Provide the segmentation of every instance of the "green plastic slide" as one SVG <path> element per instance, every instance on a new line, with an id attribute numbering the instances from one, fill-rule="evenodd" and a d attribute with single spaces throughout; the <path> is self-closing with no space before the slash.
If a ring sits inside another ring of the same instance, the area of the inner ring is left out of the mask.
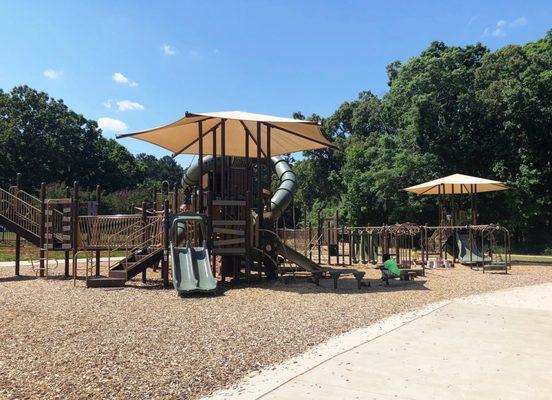
<path id="1" fill-rule="evenodd" d="M 212 272 L 209 253 L 204 240 L 201 247 L 192 247 L 187 244 L 183 247 L 177 247 L 171 242 L 170 246 L 173 276 L 173 282 L 175 290 L 179 293 L 204 292 L 215 292 L 217 288 L 217 282 Z M 172 230 L 178 230 L 178 224 L 184 222 L 195 221 L 199 223 L 205 239 L 205 221 L 204 217 L 197 215 L 176 216 L 172 224 Z"/>
<path id="2" fill-rule="evenodd" d="M 469 236 L 468 234 L 456 233 L 456 237 L 458 252 L 458 258 L 463 265 L 476 265 L 486 263 L 490 261 L 490 258 L 482 254 L 477 245 L 476 241 L 472 240 L 470 244 Z"/>

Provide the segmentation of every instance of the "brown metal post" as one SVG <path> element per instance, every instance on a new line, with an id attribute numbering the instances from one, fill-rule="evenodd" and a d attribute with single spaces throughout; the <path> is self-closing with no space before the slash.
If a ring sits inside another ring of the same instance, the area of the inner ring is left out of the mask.
<path id="1" fill-rule="evenodd" d="M 146 202 L 142 202 L 142 216 L 141 214 L 143 227 L 147 226 L 147 214 L 146 209 L 147 205 Z M 148 245 L 146 244 L 147 238 L 147 233 L 145 229 L 144 228 L 142 235 L 142 243 L 144 243 L 144 245 Z M 142 283 L 146 283 L 147 277 L 146 270 L 144 270 L 141 275 Z"/>
<path id="2" fill-rule="evenodd" d="M 225 200 L 226 188 L 226 157 L 225 134 L 225 124 L 226 120 L 222 118 L 221 123 L 221 198 Z M 247 139 L 247 132 L 246 137 Z"/>
<path id="3" fill-rule="evenodd" d="M 72 212 L 73 214 L 72 219 L 73 231 L 72 238 L 73 258 L 75 264 L 75 256 L 78 250 L 78 230 L 79 224 L 78 226 L 79 210 L 79 185 L 78 181 L 74 181 L 73 190 L 73 198 Z M 77 268 L 74 264 L 73 269 L 76 275 Z"/>
<path id="4" fill-rule="evenodd" d="M 15 249 L 15 274 L 16 276 L 20 275 L 20 258 L 21 242 L 21 238 L 19 234 L 16 234 Z"/>
<path id="5" fill-rule="evenodd" d="M 69 278 L 70 274 L 70 259 L 69 250 L 65 250 L 64 253 L 64 276 Z M 72 221 L 73 214 L 72 211 L 72 206 L 71 209 L 71 224 L 70 228 L 72 232 L 68 232 L 71 236 L 71 247 L 73 247 L 72 237 L 75 234 L 73 230 Z M 70 187 L 66 186 L 65 193 L 65 198 L 68 198 L 67 199 L 71 198 L 71 191 Z"/>
<path id="6" fill-rule="evenodd" d="M 327 221 L 327 234 L 326 239 L 327 237 L 328 258 L 328 265 L 332 265 L 331 258 L 330 247 L 332 239 L 331 230 L 331 222 L 329 218 Z"/>
<path id="7" fill-rule="evenodd" d="M 272 183 L 271 180 L 272 176 L 271 153 L 271 130 L 270 126 L 267 126 L 266 151 L 266 155 L 267 161 L 266 159 L 267 171 L 267 187 L 270 192 Z M 269 200 L 267 203 L 268 210 L 270 211 L 271 207 L 271 203 Z M 294 218 L 294 225 L 295 223 L 295 216 Z M 295 225 L 294 228 L 295 230 Z"/>
<path id="8" fill-rule="evenodd" d="M 169 201 L 165 200 L 163 207 L 163 248 L 162 271 L 162 276 L 164 288 L 169 286 L 169 263 L 168 259 L 169 255 L 169 228 L 170 230 L 169 221 Z"/>
<path id="9" fill-rule="evenodd" d="M 312 260 L 312 224 L 310 221 L 308 224 L 308 237 L 309 249 L 308 247 L 309 253 L 309 259 Z"/>
<path id="10" fill-rule="evenodd" d="M 178 193 L 178 182 L 175 182 L 174 185 L 174 196 L 173 207 L 173 211 L 174 213 L 178 213 L 179 212 Z"/>
<path id="11" fill-rule="evenodd" d="M 45 264 L 45 238 L 46 206 L 46 184 L 42 181 L 40 189 L 40 215 L 39 238 L 39 244 L 40 248 L 39 252 L 40 256 L 40 267 L 39 276 L 44 278 Z"/>
<path id="12" fill-rule="evenodd" d="M 323 226 L 322 228 L 321 213 L 322 209 L 321 208 L 318 210 L 317 217 L 317 240 L 318 260 L 318 264 L 321 264 L 321 250 L 322 232 Z"/>
<path id="13" fill-rule="evenodd" d="M 262 228 L 262 224 L 261 224 L 263 213 L 263 188 L 261 180 L 262 180 L 261 167 L 262 160 L 261 159 L 262 149 L 261 142 L 262 138 L 261 133 L 261 124 L 259 121 L 257 124 L 257 184 L 258 206 L 257 210 L 258 214 L 259 227 Z"/>
<path id="14" fill-rule="evenodd" d="M 203 213 L 203 198 L 204 194 L 203 189 L 203 131 L 202 123 L 201 119 L 198 123 L 198 141 L 199 149 L 198 153 L 199 173 L 199 178 L 198 182 L 199 186 L 198 213 Z"/>
<path id="15" fill-rule="evenodd" d="M 336 265 L 339 265 L 340 263 L 339 248 L 339 212 L 336 208 L 335 217 L 335 234 L 337 250 L 336 261 Z"/>
<path id="16" fill-rule="evenodd" d="M 95 275 L 98 276 L 100 275 L 100 255 L 101 255 L 99 250 L 96 250 L 95 255 Z M 101 186 L 97 184 L 96 189 L 96 198 L 97 206 L 96 210 L 98 215 L 100 214 L 101 192 Z"/>
<path id="17" fill-rule="evenodd" d="M 345 226 L 342 226 L 341 229 L 341 241 L 342 247 L 341 245 L 342 253 L 342 263 L 341 261 L 342 266 L 345 266 Z"/>
<path id="18" fill-rule="evenodd" d="M 20 275 L 20 257 L 21 243 L 21 239 L 20 235 L 16 233 L 15 254 L 15 274 L 16 276 Z M 16 178 L 17 193 L 18 193 L 21 185 L 21 173 L 17 173 Z"/>

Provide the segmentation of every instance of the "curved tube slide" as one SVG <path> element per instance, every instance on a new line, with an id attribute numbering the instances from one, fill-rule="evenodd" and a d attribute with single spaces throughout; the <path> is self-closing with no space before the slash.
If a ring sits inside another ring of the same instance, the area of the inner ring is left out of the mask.
<path id="1" fill-rule="evenodd" d="M 279 180 L 280 184 L 273 195 L 270 200 L 271 207 L 270 211 L 265 212 L 263 216 L 265 220 L 274 220 L 280 216 L 290 203 L 297 189 L 297 184 L 296 177 L 288 163 L 280 156 L 271 157 L 272 164 Z M 183 189 L 196 185 L 199 181 L 199 159 L 198 162 L 189 167 L 184 173 L 182 180 L 182 185 Z M 209 171 L 214 167 L 213 156 L 205 156 L 202 161 L 203 171 Z M 217 163 L 221 161 L 221 157 L 217 157 Z"/>

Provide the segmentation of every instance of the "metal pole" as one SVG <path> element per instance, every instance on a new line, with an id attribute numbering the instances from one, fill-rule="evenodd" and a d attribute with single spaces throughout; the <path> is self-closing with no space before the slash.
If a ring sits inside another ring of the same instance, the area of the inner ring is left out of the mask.
<path id="1" fill-rule="evenodd" d="M 224 199 L 226 191 L 226 157 L 225 134 L 225 124 L 226 120 L 222 118 L 221 123 L 221 163 L 222 161 L 221 168 L 221 198 Z M 247 132 L 246 137 L 247 139 Z"/>
<path id="2" fill-rule="evenodd" d="M 166 199 L 163 206 L 163 249 L 162 270 L 162 274 L 164 288 L 169 286 L 169 263 L 168 259 L 169 243 L 169 203 L 167 199 Z"/>
<path id="3" fill-rule="evenodd" d="M 65 263 L 64 276 L 69 278 L 70 274 L 70 258 L 69 251 L 65 249 L 64 253 L 65 259 Z M 71 191 L 70 187 L 67 186 L 65 190 L 65 198 L 70 199 L 71 197 Z M 68 232 L 66 233 L 71 234 L 71 239 L 74 234 L 74 232 Z M 71 220 L 72 218 L 72 208 L 71 206 L 70 210 Z M 72 221 L 71 222 L 70 229 L 73 230 Z M 73 245 L 72 240 L 71 242 L 71 248 Z M 72 207 L 72 203 L 71 201 L 71 205 Z"/>
<path id="4" fill-rule="evenodd" d="M 199 150 L 198 154 L 199 172 L 199 178 L 198 182 L 199 186 L 198 213 L 203 213 L 203 194 L 204 196 L 203 189 L 203 131 L 202 123 L 201 119 L 198 123 L 198 138 Z"/>
<path id="5" fill-rule="evenodd" d="M 78 251 L 78 233 L 79 224 L 78 226 L 79 208 L 79 185 L 78 181 L 74 181 L 73 188 L 73 206 L 72 204 L 73 212 L 72 224 L 73 226 L 72 238 L 73 250 L 73 264 L 74 278 L 76 278 L 77 268 L 77 260 L 75 256 Z"/>
<path id="6" fill-rule="evenodd" d="M 143 228 L 147 225 L 147 214 L 146 209 L 147 205 L 146 202 L 142 202 L 142 216 L 141 214 L 142 220 Z M 143 229 L 142 236 L 142 240 L 143 246 L 147 246 L 146 241 L 147 243 L 147 233 L 145 229 L 144 229 Z M 142 283 L 146 283 L 147 277 L 146 270 L 144 270 L 141 275 Z"/>
<path id="7" fill-rule="evenodd" d="M 96 199 L 97 205 L 96 214 L 98 215 L 100 214 L 99 209 L 100 209 L 101 195 L 101 186 L 97 184 L 96 191 Z M 96 264 L 96 268 L 95 272 L 96 276 L 100 276 L 100 252 L 101 251 L 97 250 L 95 255 L 96 257 L 96 261 L 95 259 Z"/>
<path id="8" fill-rule="evenodd" d="M 39 244 L 40 248 L 39 252 L 40 264 L 39 262 L 40 267 L 39 274 L 40 277 L 44 277 L 45 265 L 45 234 L 46 204 L 46 184 L 42 181 L 40 189 L 40 215 L 39 238 Z"/>

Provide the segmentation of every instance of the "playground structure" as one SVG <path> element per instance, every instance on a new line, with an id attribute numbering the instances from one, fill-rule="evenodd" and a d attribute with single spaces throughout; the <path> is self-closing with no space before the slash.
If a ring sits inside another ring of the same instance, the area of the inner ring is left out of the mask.
<path id="1" fill-rule="evenodd" d="M 164 233 L 168 217 L 168 201 L 166 201 L 162 212 L 148 211 L 144 203 L 140 213 L 121 215 L 98 215 L 97 211 L 101 200 L 101 189 L 98 185 L 96 192 L 96 202 L 82 202 L 79 197 L 79 184 L 75 182 L 72 189 L 66 188 L 65 198 L 53 199 L 46 197 L 46 185 L 42 182 L 38 197 L 21 189 L 21 175 L 18 173 L 16 184 L 5 190 L 0 188 L 0 224 L 15 234 L 15 274 L 20 275 L 21 239 L 39 248 L 39 256 L 37 260 L 31 259 L 34 271 L 41 277 L 47 277 L 53 268 L 51 262 L 57 269 L 58 261 L 50 259 L 50 252 L 64 252 L 64 277 L 77 276 L 77 258 L 83 255 L 86 259 L 86 282 L 88 287 L 105 286 L 122 286 L 128 280 L 141 273 L 145 279 L 144 271 L 148 268 L 160 264 L 164 284 L 168 286 L 168 264 L 163 255 L 168 246 Z M 108 256 L 108 277 L 100 277 L 100 258 L 102 253 Z"/>
<path id="2" fill-rule="evenodd" d="M 86 257 L 85 275 L 87 287 L 123 286 L 129 279 L 141 274 L 144 282 L 147 269 L 160 267 L 164 287 L 169 285 L 169 250 L 172 257 L 174 286 L 179 292 L 212 291 L 216 275 L 223 282 L 229 279 L 234 282 L 290 275 L 305 271 L 318 283 L 321 276 L 332 276 L 337 287 L 337 278 L 344 274 L 351 274 L 357 279 L 360 289 L 363 272 L 344 267 L 356 264 L 378 264 L 383 253 L 390 253 L 401 267 L 401 279 L 425 274 L 425 267 L 453 266 L 456 261 L 477 268 L 508 271 L 511 264 L 508 231 L 499 225 L 456 224 L 463 218 L 459 211 L 454 219 L 440 207 L 440 226 L 424 226 L 408 223 L 385 226 L 348 227 L 340 224 L 339 214 L 323 218 L 319 209 L 317 226 L 297 229 L 294 218 L 292 228 L 279 223 L 284 211 L 291 205 L 294 216 L 293 196 L 297 187 L 296 177 L 288 163 L 279 155 L 294 151 L 332 146 L 321 134 L 318 125 L 305 121 L 236 112 L 223 113 L 190 114 L 176 122 L 161 128 L 125 135 L 144 140 L 174 151 L 174 156 L 186 152 L 199 156 L 185 171 L 180 187 L 163 181 L 161 191 L 153 193 L 151 204 L 144 203 L 124 215 L 98 215 L 101 202 L 101 187 L 96 187 L 96 201 L 85 202 L 80 199 L 78 182 L 66 190 L 65 197 L 60 199 L 47 198 L 44 182 L 37 197 L 21 189 L 21 174 L 14 186 L 0 192 L 0 224 L 16 234 L 16 259 L 15 274 L 19 274 L 22 238 L 39 248 L 38 266 L 34 269 L 40 277 L 48 276 L 51 268 L 49 254 L 53 251 L 64 251 L 64 276 L 77 278 L 78 257 Z M 101 253 L 108 256 L 108 276 L 100 276 Z M 446 193 L 447 185 L 439 183 L 422 192 Z M 471 196 L 478 190 L 476 185 L 465 189 Z M 178 213 L 184 203 L 186 210 L 184 214 Z M 475 222 L 475 214 L 472 210 L 471 221 Z"/>

